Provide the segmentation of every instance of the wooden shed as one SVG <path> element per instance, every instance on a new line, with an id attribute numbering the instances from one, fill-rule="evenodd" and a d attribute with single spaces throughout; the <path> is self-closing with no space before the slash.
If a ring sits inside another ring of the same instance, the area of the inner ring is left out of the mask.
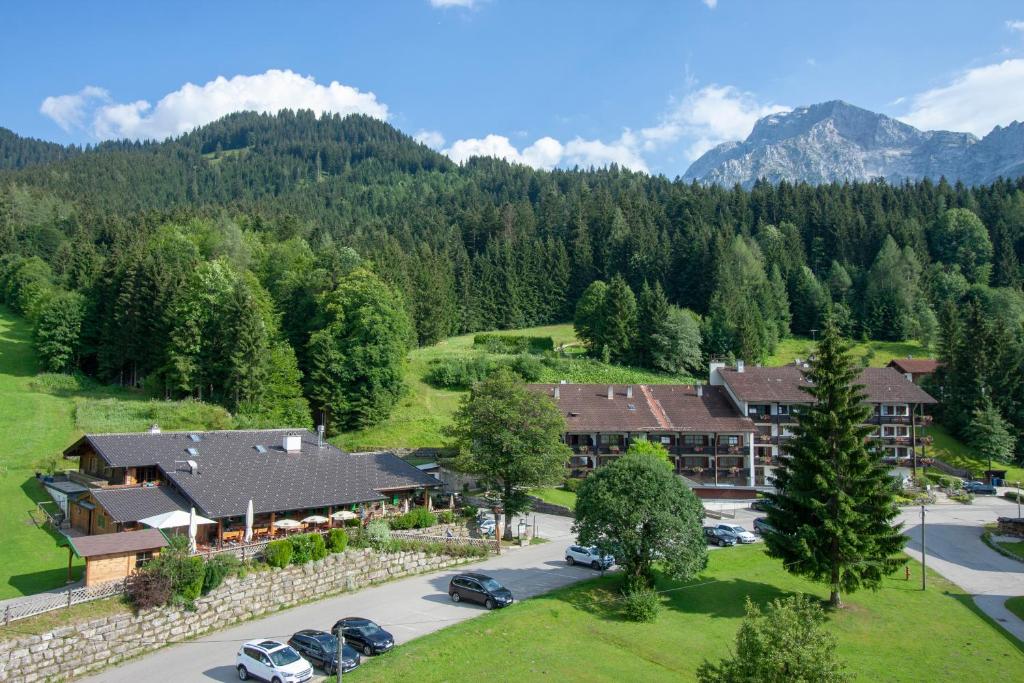
<path id="1" fill-rule="evenodd" d="M 159 553 L 161 549 L 169 544 L 162 531 L 155 529 L 142 530 L 73 537 L 67 536 L 69 551 L 69 567 L 72 553 L 86 560 L 85 580 L 86 587 L 115 580 L 121 580 L 126 578 Z"/>

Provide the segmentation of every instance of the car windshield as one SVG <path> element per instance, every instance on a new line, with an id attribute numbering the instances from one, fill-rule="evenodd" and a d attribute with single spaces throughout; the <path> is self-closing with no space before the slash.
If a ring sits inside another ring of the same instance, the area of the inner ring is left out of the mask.
<path id="1" fill-rule="evenodd" d="M 294 663 L 300 659 L 299 655 L 292 647 L 285 647 L 269 653 L 270 658 L 275 666 L 283 666 Z"/>
<path id="2" fill-rule="evenodd" d="M 376 624 L 372 622 L 368 622 L 357 627 L 355 629 L 365 636 L 373 636 L 381 633 L 382 629 Z"/>
<path id="3" fill-rule="evenodd" d="M 495 580 L 490 578 L 485 579 L 481 579 L 481 583 L 486 590 L 491 591 L 495 591 L 502 590 L 503 586 Z"/>
<path id="4" fill-rule="evenodd" d="M 329 636 L 317 636 L 315 639 L 326 652 L 335 652 L 337 648 L 337 639 Z"/>

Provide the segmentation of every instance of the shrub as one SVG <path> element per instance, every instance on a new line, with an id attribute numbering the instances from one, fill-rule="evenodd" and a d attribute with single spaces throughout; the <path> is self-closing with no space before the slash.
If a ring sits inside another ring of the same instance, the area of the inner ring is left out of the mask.
<path id="1" fill-rule="evenodd" d="M 960 492 L 949 495 L 949 499 L 957 502 L 963 504 L 972 504 L 974 498 L 973 494 L 965 491 Z"/>
<path id="2" fill-rule="evenodd" d="M 649 623 L 655 621 L 661 609 L 661 602 L 658 593 L 650 588 L 634 587 L 624 594 L 623 599 L 624 603 L 623 612 L 625 618 L 631 621 Z"/>
<path id="3" fill-rule="evenodd" d="M 207 594 L 218 587 L 227 576 L 239 573 L 241 569 L 242 565 L 241 561 L 233 555 L 229 554 L 222 554 L 213 557 L 205 562 L 205 573 L 202 590 L 202 594 Z"/>
<path id="4" fill-rule="evenodd" d="M 344 551 L 348 545 L 349 541 L 348 535 L 344 529 L 336 528 L 331 528 L 328 534 L 327 546 L 331 553 L 340 553 Z"/>
<path id="5" fill-rule="evenodd" d="M 581 478 L 576 478 L 570 477 L 565 479 L 562 488 L 567 491 L 574 493 L 578 493 L 580 487 L 584 480 Z"/>
<path id="6" fill-rule="evenodd" d="M 365 530 L 366 541 L 375 548 L 380 546 L 391 539 L 390 527 L 386 521 L 382 520 L 374 520 L 369 523 Z"/>
<path id="7" fill-rule="evenodd" d="M 437 524 L 437 517 L 424 507 L 415 507 L 406 514 L 412 521 L 412 528 L 420 529 L 430 527 Z"/>
<path id="8" fill-rule="evenodd" d="M 522 354 L 506 363 L 509 368 L 522 377 L 526 382 L 538 382 L 544 372 L 544 366 L 538 358 L 524 354 Z"/>
<path id="9" fill-rule="evenodd" d="M 204 559 L 195 555 L 185 559 L 181 566 L 180 581 L 174 588 L 175 595 L 190 603 L 199 597 L 202 592 L 206 571 Z"/>
<path id="10" fill-rule="evenodd" d="M 1003 497 L 1009 500 L 1016 502 L 1018 501 L 1018 493 L 1015 491 L 1008 491 L 1003 494 Z M 1024 492 L 1019 496 L 1020 502 L 1024 502 Z"/>
<path id="11" fill-rule="evenodd" d="M 270 542 L 264 551 L 264 560 L 270 566 L 278 568 L 282 568 L 290 564 L 293 552 L 293 546 L 289 540 L 285 539 Z"/>
<path id="12" fill-rule="evenodd" d="M 475 519 L 478 514 L 478 508 L 474 506 L 470 505 L 466 505 L 461 508 L 461 514 L 463 518 L 470 519 Z"/>
<path id="13" fill-rule="evenodd" d="M 437 513 L 437 519 L 440 523 L 447 524 L 451 524 L 455 522 L 456 518 L 454 511 L 448 509 L 444 509 Z"/>
<path id="14" fill-rule="evenodd" d="M 554 350 L 553 337 L 546 336 L 511 335 L 488 333 L 474 335 L 473 346 L 481 346 L 491 353 L 514 354 L 524 353 L 543 354 Z"/>
<path id="15" fill-rule="evenodd" d="M 485 378 L 495 367 L 494 363 L 488 356 L 480 354 L 476 356 L 448 358 L 434 361 L 424 377 L 424 381 L 431 385 L 439 388 L 464 389 Z"/>
<path id="16" fill-rule="evenodd" d="M 390 529 L 397 530 L 407 530 L 413 528 L 413 520 L 409 513 L 398 515 L 388 519 L 388 525 Z"/>
<path id="17" fill-rule="evenodd" d="M 151 568 L 135 573 L 128 584 L 128 598 L 137 610 L 145 610 L 164 605 L 170 601 L 172 593 L 171 582 L 170 578 L 160 571 Z"/>
<path id="18" fill-rule="evenodd" d="M 318 533 L 308 533 L 293 536 L 288 539 L 292 547 L 291 564 L 301 565 L 316 560 L 323 559 L 327 553 L 326 547 L 322 535 Z"/>

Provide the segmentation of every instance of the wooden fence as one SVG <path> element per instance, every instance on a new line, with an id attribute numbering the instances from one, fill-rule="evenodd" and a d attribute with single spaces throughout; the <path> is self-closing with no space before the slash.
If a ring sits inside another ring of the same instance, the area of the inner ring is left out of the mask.
<path id="1" fill-rule="evenodd" d="M 2 608 L 4 624 L 56 610 L 68 608 L 74 605 L 124 594 L 127 590 L 128 578 L 87 587 L 74 588 L 63 592 L 42 593 L 8 601 Z"/>

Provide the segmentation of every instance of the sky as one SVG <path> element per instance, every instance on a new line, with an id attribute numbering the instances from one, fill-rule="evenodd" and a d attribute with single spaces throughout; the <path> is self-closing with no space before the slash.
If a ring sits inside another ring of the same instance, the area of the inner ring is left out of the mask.
<path id="1" fill-rule="evenodd" d="M 460 162 L 476 154 L 497 156 L 540 168 L 617 164 L 674 178 L 713 145 L 746 137 L 758 117 L 835 98 L 898 118 L 921 128 L 966 131 L 979 135 L 1024 117 L 1024 3 L 1007 1 L 839 2 L 764 0 L 588 0 L 407 0 L 331 2 L 38 2 L 7 6 L 0 54 L 0 125 L 26 136 L 80 145 L 113 138 L 164 139 L 241 109 L 305 108 L 342 113 L 359 112 L 380 118 Z"/>

